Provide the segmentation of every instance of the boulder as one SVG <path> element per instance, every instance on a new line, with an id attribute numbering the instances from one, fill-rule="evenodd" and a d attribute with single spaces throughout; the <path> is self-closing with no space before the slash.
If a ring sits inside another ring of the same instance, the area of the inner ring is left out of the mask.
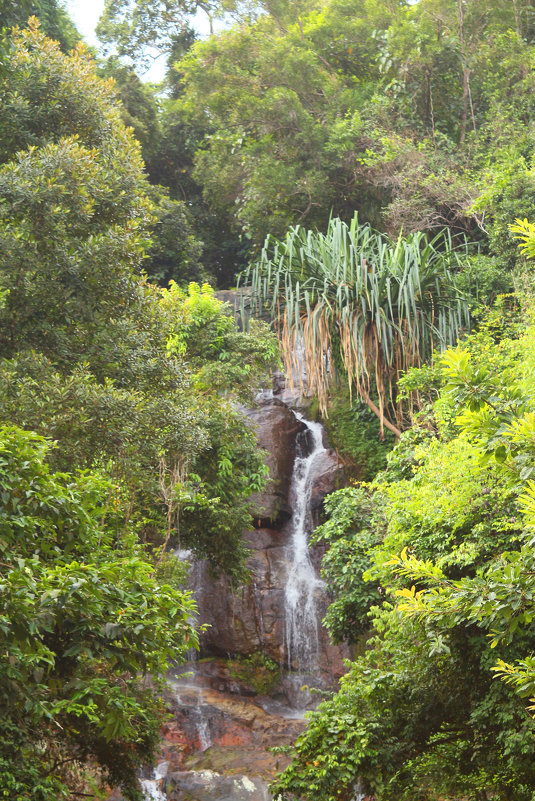
<path id="1" fill-rule="evenodd" d="M 326 495 L 343 486 L 343 464 L 336 451 L 332 449 L 327 449 L 317 457 L 313 465 L 311 503 L 311 507 L 313 511 L 320 509 Z"/>
<path id="2" fill-rule="evenodd" d="M 270 801 L 271 797 L 269 793 L 267 783 L 262 779 L 249 777 L 242 775 L 226 776 L 210 770 L 171 773 L 167 778 L 166 785 L 166 794 L 169 801 L 232 801 Z"/>

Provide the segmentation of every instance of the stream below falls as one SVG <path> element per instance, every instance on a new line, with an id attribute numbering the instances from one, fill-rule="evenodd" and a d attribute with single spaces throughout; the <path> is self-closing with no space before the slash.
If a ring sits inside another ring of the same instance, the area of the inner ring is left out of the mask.
<path id="1" fill-rule="evenodd" d="M 266 450 L 273 482 L 270 488 L 254 501 L 259 513 L 254 529 L 245 535 L 252 550 L 249 562 L 251 584 L 234 594 L 224 579 L 212 579 L 202 563 L 193 564 L 191 572 L 192 590 L 199 606 L 199 622 L 210 625 L 201 642 L 200 659 L 178 667 L 169 677 L 165 698 L 171 717 L 164 726 L 157 765 L 140 779 L 146 801 L 270 801 L 269 783 L 288 761 L 285 755 L 271 753 L 272 747 L 291 744 L 305 728 L 304 712 L 314 707 L 320 698 L 309 688 L 334 689 L 343 670 L 343 660 L 349 654 L 331 645 L 321 623 L 330 599 L 318 571 L 323 551 L 317 546 L 309 547 L 309 539 L 318 519 L 323 496 L 337 487 L 340 480 L 340 463 L 336 454 L 327 447 L 322 424 L 308 420 L 271 394 L 263 397 L 259 410 L 251 412 L 260 446 Z M 252 654 L 268 659 L 271 671 L 269 686 L 259 684 L 258 677 L 243 668 Z M 177 558 L 188 558 L 189 553 L 177 550 Z M 121 799 L 117 792 L 109 799 Z"/>

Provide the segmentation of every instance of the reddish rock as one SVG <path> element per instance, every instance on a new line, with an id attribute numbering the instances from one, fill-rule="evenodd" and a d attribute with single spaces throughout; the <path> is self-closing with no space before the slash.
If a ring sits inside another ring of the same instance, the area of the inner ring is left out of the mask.
<path id="1" fill-rule="evenodd" d="M 195 675 L 197 684 L 194 688 L 171 682 L 165 698 L 174 719 L 162 729 L 163 740 L 161 753 L 164 759 L 172 764 L 204 765 L 204 753 L 216 748 L 222 753 L 231 748 L 236 756 L 242 748 L 248 753 L 258 751 L 264 764 L 272 746 L 291 743 L 301 732 L 305 724 L 304 720 L 282 718 L 267 712 L 250 698 L 226 694 L 201 685 L 207 677 L 206 673 L 217 673 L 223 671 L 223 665 L 217 664 L 204 673 L 200 672 Z M 268 760 L 271 765 L 274 760 Z"/>
<path id="2" fill-rule="evenodd" d="M 284 404 L 273 399 L 249 414 L 253 423 L 257 426 L 259 443 L 270 452 L 267 458 L 273 480 L 267 491 L 256 497 L 257 527 L 244 535 L 251 548 L 249 563 L 251 579 L 248 585 L 233 592 L 225 579 L 214 580 L 202 564 L 195 565 L 195 585 L 201 622 L 210 626 L 201 636 L 202 655 L 225 657 L 201 662 L 196 668 L 195 684 L 187 685 L 186 678 L 172 685 L 165 697 L 173 717 L 163 728 L 160 761 L 168 763 L 168 776 L 160 782 L 169 801 L 269 801 L 267 782 L 288 763 L 285 756 L 271 754 L 271 747 L 293 743 L 305 726 L 303 719 L 287 719 L 288 710 L 272 715 L 260 707 L 260 701 L 271 711 L 280 709 L 283 698 L 297 706 L 305 706 L 300 687 L 307 679 L 281 670 L 276 701 L 256 697 L 257 687 L 240 679 L 227 660 L 229 656 L 265 653 L 284 668 L 287 660 L 285 649 L 285 589 L 289 565 L 289 540 L 291 533 L 291 510 L 288 497 L 296 452 L 296 437 L 306 428 Z M 319 454 L 313 466 L 311 501 L 312 510 L 319 510 L 325 496 L 341 484 L 342 466 L 334 450 L 327 450 Z M 324 629 L 319 630 L 319 663 L 322 687 L 335 686 L 344 669 L 343 659 L 350 656 L 348 649 L 333 646 Z M 323 619 L 330 600 L 326 588 L 317 587 L 316 600 L 318 619 Z M 318 572 L 325 547 L 316 545 L 310 550 L 313 563 Z"/>
<path id="3" fill-rule="evenodd" d="M 221 661 L 211 664 L 205 662 L 198 666 L 193 678 L 183 676 L 177 680 L 170 680 L 164 696 L 171 719 L 162 727 L 162 740 L 157 759 L 157 786 L 169 801 L 203 801 L 269 801 L 268 782 L 289 763 L 286 756 L 272 753 L 272 747 L 291 744 L 307 725 L 303 719 L 284 718 L 266 711 L 252 699 L 241 696 L 230 696 L 203 686 L 210 676 L 224 673 L 225 667 Z M 115 791 L 108 801 L 124 801 L 119 791 Z M 143 777 L 150 780 L 155 775 L 148 767 Z"/>

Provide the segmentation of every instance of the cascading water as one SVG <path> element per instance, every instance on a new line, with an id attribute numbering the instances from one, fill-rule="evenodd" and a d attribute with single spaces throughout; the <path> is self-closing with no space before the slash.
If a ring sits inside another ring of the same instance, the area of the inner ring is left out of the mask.
<path id="1" fill-rule="evenodd" d="M 365 790 L 361 780 L 359 780 L 356 785 L 354 789 L 354 795 L 352 801 L 364 801 L 368 796 Z"/>
<path id="2" fill-rule="evenodd" d="M 179 706 L 188 710 L 189 715 L 196 731 L 198 742 L 198 751 L 203 752 L 212 745 L 209 723 L 205 713 L 206 707 L 204 703 L 202 688 L 193 683 L 195 679 L 195 673 L 188 675 L 186 674 L 183 679 L 175 680 L 172 684 L 174 688 L 176 701 Z"/>
<path id="3" fill-rule="evenodd" d="M 285 634 L 288 665 L 290 669 L 297 668 L 298 672 L 314 673 L 318 668 L 319 639 L 318 634 L 318 620 L 315 595 L 318 589 L 324 585 L 317 575 L 311 560 L 308 544 L 309 536 L 313 528 L 310 504 L 314 463 L 325 450 L 323 443 L 323 428 L 320 423 L 305 420 L 301 414 L 294 412 L 298 420 L 305 424 L 307 430 L 298 435 L 297 451 L 290 488 L 290 498 L 293 512 L 292 516 L 289 549 L 289 557 L 290 565 L 285 590 Z"/>
<path id="4" fill-rule="evenodd" d="M 161 790 L 161 782 L 167 776 L 168 762 L 162 762 L 154 770 L 154 779 L 141 779 L 140 782 L 144 796 L 145 801 L 166 801 L 167 797 Z"/>
<path id="5" fill-rule="evenodd" d="M 201 561 L 194 558 L 193 550 L 179 548 L 174 551 L 174 555 L 177 560 L 189 566 L 189 588 L 196 603 L 198 609 L 200 608 L 202 592 L 202 587 L 203 565 Z M 197 649 L 193 647 L 186 652 L 186 663 L 193 663 L 197 661 L 199 657 L 199 653 Z M 187 621 L 193 625 L 197 623 L 197 616 L 190 616 Z"/>
<path id="6" fill-rule="evenodd" d="M 191 662 L 177 666 L 178 675 L 169 678 L 166 699 L 173 712 L 173 722 L 165 733 L 165 747 L 161 750 L 169 764 L 160 763 L 154 773 L 140 780 L 145 801 L 166 801 L 168 792 L 174 798 L 176 786 L 191 788 L 191 798 L 243 798 L 245 789 L 254 801 L 269 800 L 267 780 L 278 767 L 270 747 L 293 742 L 302 731 L 304 712 L 314 706 L 319 696 L 303 691 L 303 686 L 327 688 L 340 660 L 330 649 L 319 623 L 326 607 L 325 586 L 317 574 L 308 541 L 314 527 L 312 505 L 334 486 L 339 465 L 333 452 L 324 448 L 322 426 L 291 410 L 291 396 L 284 402 L 268 391 L 262 395 L 260 410 L 254 418 L 265 438 L 258 441 L 269 452 L 274 491 L 256 499 L 263 528 L 246 533 L 253 546 L 250 586 L 241 593 L 221 598 L 229 589 L 221 579 L 215 586 L 203 564 L 192 559 L 190 551 L 176 550 L 177 559 L 191 563 L 189 585 L 199 605 L 199 621 L 209 625 L 203 640 L 203 660 L 195 662 L 197 652 L 188 655 Z M 241 680 L 234 681 L 233 664 L 224 662 L 223 655 L 235 652 L 249 654 L 257 651 L 277 657 L 283 652 L 288 670 L 279 671 L 275 689 L 266 696 L 250 697 L 250 691 Z M 355 788 L 354 801 L 365 798 L 360 785 Z"/>

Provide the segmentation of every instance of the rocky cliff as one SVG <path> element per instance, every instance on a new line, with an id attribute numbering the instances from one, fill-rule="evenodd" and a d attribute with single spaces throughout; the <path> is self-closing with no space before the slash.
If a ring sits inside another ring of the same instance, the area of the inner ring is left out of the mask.
<path id="1" fill-rule="evenodd" d="M 264 397 L 249 415 L 252 424 L 256 429 L 259 445 L 266 450 L 271 479 L 266 491 L 254 498 L 255 527 L 244 535 L 252 551 L 248 563 L 251 578 L 247 585 L 234 593 L 224 578 L 214 580 L 205 568 L 198 582 L 197 596 L 200 610 L 200 622 L 210 625 L 202 638 L 201 655 L 206 656 L 248 655 L 260 651 L 285 667 L 288 661 L 285 637 L 285 588 L 289 570 L 289 541 L 293 509 L 289 495 L 296 454 L 296 440 L 306 434 L 306 426 L 285 403 L 276 397 Z M 343 467 L 334 450 L 327 448 L 315 460 L 312 466 L 310 503 L 313 515 L 317 518 L 325 495 L 340 486 L 343 480 Z M 331 644 L 324 629 L 319 627 L 319 649 L 320 685 L 331 686 L 343 672 L 343 659 L 348 656 L 345 650 Z M 318 620 L 322 619 L 329 601 L 327 590 L 315 592 Z M 311 549 L 311 559 L 318 573 L 324 548 L 316 546 Z"/>
<path id="2" fill-rule="evenodd" d="M 165 699 L 171 717 L 162 730 L 162 740 L 156 772 L 149 768 L 141 781 L 147 801 L 270 801 L 268 782 L 287 764 L 286 757 L 272 753 L 271 748 L 293 742 L 305 726 L 303 711 L 318 699 L 300 691 L 303 684 L 333 689 L 344 670 L 343 659 L 349 656 L 345 649 L 332 646 L 320 622 L 329 602 L 328 592 L 318 577 L 323 548 L 315 546 L 309 549 L 305 540 L 319 518 L 323 498 L 343 483 L 343 468 L 335 452 L 327 446 L 320 426 L 297 415 L 279 398 L 268 392 L 248 414 L 270 468 L 271 479 L 265 491 L 254 498 L 254 527 L 245 534 L 251 550 L 249 560 L 250 582 L 235 592 L 224 578 L 213 579 L 205 564 L 195 564 L 192 571 L 201 622 L 209 626 L 202 636 L 200 659 L 189 665 L 177 667 L 176 675 L 170 677 Z M 296 518 L 301 521 L 302 546 L 306 551 L 300 583 L 310 590 L 302 608 L 312 604 L 315 622 L 310 636 L 314 639 L 313 657 L 304 669 L 288 652 L 288 611 L 291 599 L 291 577 L 296 571 Z M 118 801 L 122 798 L 117 792 L 109 798 Z"/>

